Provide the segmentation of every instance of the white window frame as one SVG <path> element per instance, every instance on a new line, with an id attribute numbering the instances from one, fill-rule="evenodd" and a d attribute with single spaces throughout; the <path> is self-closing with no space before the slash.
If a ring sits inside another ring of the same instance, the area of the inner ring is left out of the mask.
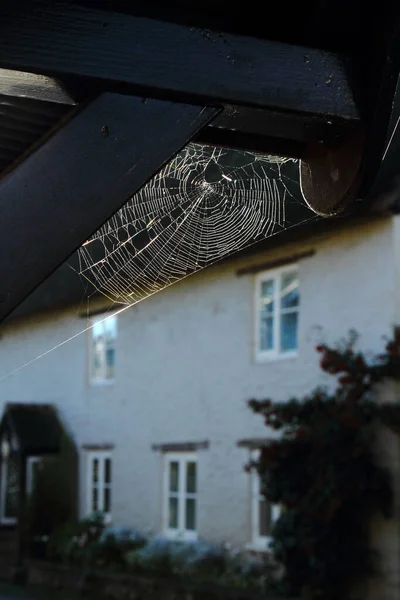
<path id="1" fill-rule="evenodd" d="M 112 385 L 115 381 L 115 371 L 113 377 L 107 377 L 106 374 L 107 367 L 106 362 L 106 348 L 104 348 L 103 365 L 103 375 L 95 375 L 93 363 L 95 358 L 93 348 L 94 325 L 99 322 L 104 323 L 109 319 L 114 318 L 116 319 L 115 353 L 118 335 L 118 322 L 116 313 L 111 313 L 108 315 L 103 313 L 99 315 L 91 317 L 90 322 L 91 326 L 89 330 L 88 343 L 89 380 L 91 385 Z"/>
<path id="2" fill-rule="evenodd" d="M 257 275 L 255 281 L 255 309 L 254 321 L 255 357 L 257 362 L 262 362 L 276 359 L 295 358 L 298 354 L 298 347 L 294 350 L 283 352 L 281 350 L 281 337 L 280 333 L 281 315 L 287 312 L 296 312 L 292 309 L 281 309 L 280 298 L 280 284 L 282 275 L 286 273 L 295 271 L 299 275 L 299 268 L 296 262 L 286 266 L 262 272 Z M 273 321 L 273 331 L 274 347 L 269 350 L 260 350 L 261 316 L 262 303 L 261 292 L 262 282 L 274 279 L 275 285 Z M 298 320 L 300 316 L 300 301 L 297 308 Z"/>
<path id="3" fill-rule="evenodd" d="M 198 465 L 197 454 L 194 452 L 169 452 L 164 454 L 163 459 L 163 488 L 162 492 L 163 508 L 162 512 L 163 530 L 164 535 L 172 539 L 188 541 L 198 540 Z M 173 462 L 179 462 L 179 477 L 178 490 L 175 495 L 178 499 L 178 529 L 172 529 L 169 526 L 169 499 L 171 495 L 169 477 L 170 469 L 169 465 Z M 192 498 L 195 500 L 196 530 L 188 530 L 185 528 L 186 514 L 186 499 Z M 186 492 L 186 464 L 194 461 L 196 465 L 196 493 L 191 493 Z"/>
<path id="4" fill-rule="evenodd" d="M 109 525 L 112 521 L 113 485 L 114 466 L 113 461 L 112 452 L 104 450 L 92 450 L 86 451 L 87 471 L 86 500 L 86 512 L 87 516 L 93 515 L 92 502 L 92 498 L 93 482 L 92 478 L 93 470 L 93 461 L 97 459 L 99 461 L 98 484 L 97 482 L 99 508 L 97 512 L 99 512 L 103 514 L 105 524 Z M 110 512 L 105 512 L 101 509 L 104 502 L 104 490 L 108 488 L 110 491 Z M 105 483 L 105 462 L 108 458 L 111 463 L 111 479 L 110 483 Z"/>
<path id="5" fill-rule="evenodd" d="M 267 552 L 271 549 L 269 547 L 272 540 L 272 536 L 264 536 L 260 535 L 260 527 L 259 516 L 260 512 L 259 507 L 260 500 L 263 498 L 260 489 L 260 479 L 258 473 L 255 469 L 252 469 L 250 474 L 251 480 L 251 541 L 247 548 L 261 552 Z M 271 525 L 279 518 L 281 511 L 280 505 L 272 504 L 271 507 Z M 253 450 L 250 455 L 252 461 L 258 460 L 260 452 L 257 450 Z"/>
<path id="6" fill-rule="evenodd" d="M 30 456 L 27 458 L 26 473 L 26 491 L 28 496 L 31 496 L 33 492 L 33 465 L 42 462 L 43 458 L 40 456 Z"/>

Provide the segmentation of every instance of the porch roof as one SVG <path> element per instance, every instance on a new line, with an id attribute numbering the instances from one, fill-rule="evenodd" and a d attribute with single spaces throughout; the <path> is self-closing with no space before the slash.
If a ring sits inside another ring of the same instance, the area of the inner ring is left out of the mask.
<path id="1" fill-rule="evenodd" d="M 52 405 L 46 404 L 33 404 L 11 403 L 6 405 L 5 410 L 0 425 L 0 436 L 7 431 L 16 438 L 18 445 L 18 452 L 26 456 L 30 456 L 57 453 L 60 449 L 63 428 L 58 418 L 56 410 Z"/>

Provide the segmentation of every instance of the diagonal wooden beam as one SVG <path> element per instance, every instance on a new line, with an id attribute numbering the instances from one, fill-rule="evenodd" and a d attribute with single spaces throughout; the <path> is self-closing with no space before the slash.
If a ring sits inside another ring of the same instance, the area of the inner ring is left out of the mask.
<path id="1" fill-rule="evenodd" d="M 226 33 L 217 33 L 202 29 L 130 15 L 103 11 L 63 2 L 31 1 L 20 10 L 6 4 L 0 17 L 0 67 L 31 71 L 55 76 L 88 78 L 99 83 L 130 86 L 134 93 L 143 93 L 149 96 L 210 104 L 215 102 L 223 104 L 275 108 L 300 114 L 329 116 L 333 118 L 357 120 L 360 115 L 353 96 L 352 83 L 349 79 L 349 61 L 331 52 Z"/>
<path id="2" fill-rule="evenodd" d="M 139 188 L 167 161 L 191 139 L 218 111 L 213 108 L 144 99 L 125 95 L 105 93 L 85 107 L 47 142 L 0 182 L 0 321 L 10 312 L 118 209 Z"/>

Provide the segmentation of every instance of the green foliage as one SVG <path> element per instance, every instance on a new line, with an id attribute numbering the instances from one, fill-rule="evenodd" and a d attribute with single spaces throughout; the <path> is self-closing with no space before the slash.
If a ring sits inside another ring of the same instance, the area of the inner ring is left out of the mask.
<path id="1" fill-rule="evenodd" d="M 77 454 L 74 441 L 65 433 L 61 440 L 60 452 L 55 456 L 43 457 L 36 475 L 32 492 L 28 506 L 28 527 L 31 540 L 37 537 L 49 536 L 56 528 L 65 523 L 75 520 L 77 515 Z"/>
<path id="2" fill-rule="evenodd" d="M 93 556 L 93 566 L 98 567 L 119 570 L 126 570 L 129 566 L 133 554 L 136 553 L 146 545 L 148 539 L 140 532 L 135 530 L 120 528 L 113 528 L 109 529 L 105 529 L 97 542 Z"/>
<path id="3" fill-rule="evenodd" d="M 292 398 L 287 402 L 275 403 L 270 400 L 249 400 L 250 408 L 263 417 L 266 425 L 282 432 L 282 436 L 262 449 L 259 460 L 247 466 L 258 470 L 261 480 L 262 492 L 270 502 L 281 505 L 283 510 L 274 528 L 272 548 L 275 557 L 284 567 L 284 574 L 281 584 L 282 592 L 289 595 L 302 595 L 307 598 L 329 600 L 344 600 L 350 597 L 353 585 L 363 579 L 374 570 L 373 552 L 370 548 L 369 531 L 372 516 L 379 513 L 390 517 L 392 501 L 390 474 L 376 463 L 373 451 L 373 445 L 377 428 L 383 424 L 399 427 L 400 421 L 399 407 L 392 405 L 377 405 L 372 398 L 377 384 L 388 378 L 398 379 L 400 375 L 400 332 L 396 329 L 394 338 L 386 343 L 386 351 L 369 362 L 362 353 L 355 351 L 356 336 L 352 334 L 347 342 L 334 349 L 322 344 L 315 349 L 321 354 L 320 366 L 322 370 L 338 379 L 334 393 L 318 387 L 303 399 Z"/>
<path id="4" fill-rule="evenodd" d="M 96 552 L 99 541 L 104 530 L 104 521 L 102 515 L 95 513 L 89 517 L 80 521 L 70 521 L 62 523 L 54 529 L 50 537 L 48 545 L 48 558 L 70 564 L 86 564 L 93 561 L 93 557 Z"/>
<path id="5" fill-rule="evenodd" d="M 189 542 L 175 541 L 159 536 L 148 539 L 136 530 L 125 530 L 121 528 L 105 528 L 101 516 L 95 514 L 91 518 L 78 522 L 66 524 L 54 532 L 50 539 L 49 549 L 53 560 L 82 567 L 82 571 L 95 576 L 96 572 L 118 571 L 146 577 L 179 580 L 186 583 L 219 585 L 261 592 L 271 591 L 276 567 L 267 556 L 251 557 L 245 552 L 227 549 L 223 546 L 203 541 Z"/>

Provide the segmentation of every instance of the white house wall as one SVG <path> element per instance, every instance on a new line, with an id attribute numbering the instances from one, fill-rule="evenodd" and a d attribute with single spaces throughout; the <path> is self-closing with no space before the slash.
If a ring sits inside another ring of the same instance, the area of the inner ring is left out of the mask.
<path id="1" fill-rule="evenodd" d="M 211 268 L 178 284 L 123 312 L 118 318 L 116 381 L 112 386 L 89 385 L 87 362 L 88 333 L 80 335 L 0 382 L 0 402 L 51 402 L 55 404 L 74 436 L 83 458 L 82 444 L 113 444 L 113 493 L 112 510 L 115 523 L 135 525 L 144 529 L 160 530 L 162 455 L 151 449 L 152 444 L 209 440 L 209 448 L 198 452 L 199 470 L 199 534 L 203 537 L 239 543 L 249 542 L 250 533 L 250 478 L 242 469 L 248 457 L 246 450 L 237 447 L 237 440 L 268 435 L 260 419 L 247 409 L 246 400 L 252 397 L 284 400 L 293 395 L 301 395 L 323 381 L 314 347 L 320 341 L 335 341 L 353 327 L 362 333 L 361 346 L 378 351 L 383 345 L 382 335 L 389 333 L 395 317 L 392 219 L 385 219 L 361 228 L 323 236 L 306 244 L 287 246 L 264 255 Z M 298 358 L 255 364 L 253 340 L 254 275 L 236 276 L 238 267 L 292 254 L 307 248 L 315 249 L 315 255 L 299 262 L 301 299 Z M 0 371 L 3 376 L 76 334 L 86 326 L 86 320 L 78 315 L 86 309 L 85 301 L 81 307 L 33 318 L 4 328 L 0 342 Z M 84 512 L 85 501 L 84 468 L 81 469 L 81 505 Z"/>

